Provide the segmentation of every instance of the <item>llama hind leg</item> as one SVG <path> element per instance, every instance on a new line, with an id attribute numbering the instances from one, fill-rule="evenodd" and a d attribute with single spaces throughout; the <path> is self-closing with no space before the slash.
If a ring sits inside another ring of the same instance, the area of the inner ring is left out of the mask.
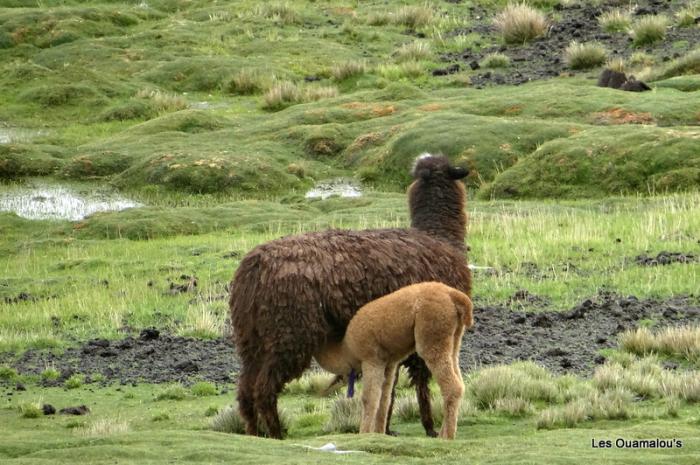
<path id="1" fill-rule="evenodd" d="M 382 384 L 380 401 L 375 420 L 375 427 L 374 432 L 379 433 L 385 433 L 388 422 L 388 412 L 391 405 L 391 398 L 395 383 L 398 364 L 393 362 L 385 367 L 384 380 Z"/>
<path id="2" fill-rule="evenodd" d="M 452 340 L 440 350 L 434 350 L 430 355 L 426 357 L 426 363 L 435 377 L 440 388 L 443 399 L 444 411 L 443 423 L 440 432 L 439 437 L 447 439 L 454 439 L 456 434 L 458 415 L 459 409 L 464 391 L 464 384 L 459 374 L 459 369 L 455 370 L 455 362 Z"/>
<path id="3" fill-rule="evenodd" d="M 362 419 L 360 427 L 360 433 L 369 433 L 377 431 L 375 426 L 381 395 L 381 391 L 384 380 L 385 366 L 381 365 L 366 363 L 362 364 L 363 385 L 362 400 L 363 406 Z"/>
<path id="4" fill-rule="evenodd" d="M 437 437 L 438 435 L 434 428 L 434 423 L 431 408 L 431 395 L 429 387 L 429 382 L 431 375 L 430 371 L 423 360 L 414 353 L 403 363 L 407 367 L 412 384 L 416 387 L 417 400 L 421 419 L 421 423 L 425 430 L 427 436 L 432 437 Z"/>
<path id="5" fill-rule="evenodd" d="M 298 357 L 296 353 L 286 353 L 268 354 L 260 369 L 256 380 L 255 393 L 255 408 L 266 426 L 268 437 L 276 439 L 282 439 L 283 433 L 278 413 L 277 404 L 278 396 L 287 382 L 299 376 L 310 363 L 311 355 L 304 357 Z"/>
<path id="6" fill-rule="evenodd" d="M 244 364 L 238 380 L 237 393 L 239 412 L 245 423 L 245 433 L 249 435 L 258 436 L 258 431 L 257 412 L 255 406 L 255 383 L 258 372 L 254 369 L 256 364 L 248 362 Z"/>

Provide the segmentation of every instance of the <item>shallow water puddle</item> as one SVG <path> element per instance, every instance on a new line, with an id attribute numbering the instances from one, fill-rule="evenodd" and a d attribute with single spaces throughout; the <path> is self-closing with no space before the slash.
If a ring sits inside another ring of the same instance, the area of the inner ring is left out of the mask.
<path id="1" fill-rule="evenodd" d="M 199 110 L 217 109 L 226 108 L 230 106 L 230 105 L 224 102 L 216 102 L 200 101 L 198 102 L 193 102 L 189 104 L 189 108 Z"/>
<path id="2" fill-rule="evenodd" d="M 310 190 L 305 195 L 306 198 L 313 199 L 326 199 L 332 196 L 336 196 L 349 198 L 353 198 L 362 196 L 361 188 L 354 180 L 346 178 L 337 178 L 328 180 L 320 181 Z"/>
<path id="3" fill-rule="evenodd" d="M 32 185 L 13 185 L 0 187 L 0 211 L 11 211 L 24 218 L 37 220 L 48 219 L 56 219 L 78 221 L 96 212 L 109 211 L 117 211 L 141 206 L 141 204 L 126 198 L 111 190 L 94 186 L 77 188 L 63 185 L 40 184 Z"/>
<path id="4" fill-rule="evenodd" d="M 45 134 L 45 131 L 35 130 L 20 128 L 0 127 L 0 144 L 7 144 L 19 142 L 26 142 L 35 137 Z"/>

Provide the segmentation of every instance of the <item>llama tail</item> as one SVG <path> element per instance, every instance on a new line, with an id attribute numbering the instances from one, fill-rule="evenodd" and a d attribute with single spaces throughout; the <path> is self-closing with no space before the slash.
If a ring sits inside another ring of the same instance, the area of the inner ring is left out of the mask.
<path id="1" fill-rule="evenodd" d="M 465 294 L 453 288 L 449 293 L 451 299 L 458 313 L 460 321 L 464 324 L 466 329 L 472 328 L 473 324 L 473 304 L 470 298 Z"/>

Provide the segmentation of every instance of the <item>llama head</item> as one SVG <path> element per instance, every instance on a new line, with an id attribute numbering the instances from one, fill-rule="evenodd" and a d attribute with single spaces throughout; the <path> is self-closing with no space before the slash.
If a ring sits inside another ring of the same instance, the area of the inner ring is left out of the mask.
<path id="1" fill-rule="evenodd" d="M 412 171 L 414 179 L 421 179 L 425 181 L 443 179 L 456 180 L 464 178 L 469 174 L 468 170 L 462 167 L 454 166 L 450 165 L 449 159 L 442 155 L 432 155 L 428 153 L 424 153 L 415 160 Z"/>
<path id="2" fill-rule="evenodd" d="M 453 245 L 461 250 L 465 248 L 464 241 L 467 218 L 464 209 L 466 193 L 464 185 L 459 180 L 468 175 L 468 169 L 451 165 L 447 157 L 440 155 L 423 154 L 416 159 L 412 172 L 414 180 L 409 189 L 409 205 L 412 227 L 422 230 Z"/>

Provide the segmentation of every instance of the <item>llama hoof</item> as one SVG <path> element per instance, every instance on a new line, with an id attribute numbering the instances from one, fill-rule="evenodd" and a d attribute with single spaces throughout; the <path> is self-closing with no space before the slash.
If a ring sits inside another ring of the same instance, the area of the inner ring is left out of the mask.
<path id="1" fill-rule="evenodd" d="M 426 433 L 427 436 L 433 438 L 438 437 L 438 433 L 434 430 L 427 430 Z"/>
<path id="2" fill-rule="evenodd" d="M 398 437 L 399 435 L 399 433 L 395 431 L 387 429 L 385 434 L 394 437 Z"/>

